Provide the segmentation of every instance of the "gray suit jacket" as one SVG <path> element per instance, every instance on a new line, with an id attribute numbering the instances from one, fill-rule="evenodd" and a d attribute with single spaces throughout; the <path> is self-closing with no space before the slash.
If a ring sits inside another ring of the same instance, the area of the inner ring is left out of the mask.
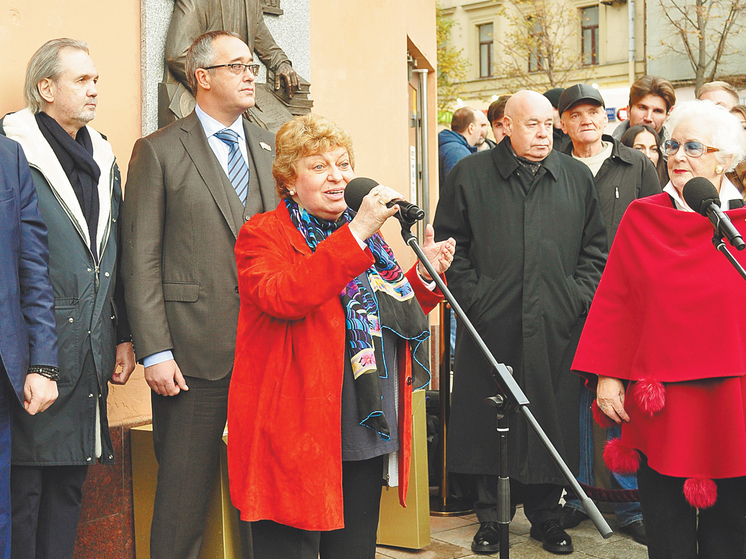
<path id="1" fill-rule="evenodd" d="M 140 358 L 171 349 L 183 375 L 211 380 L 223 378 L 232 370 L 239 305 L 238 285 L 234 248 L 239 229 L 254 213 L 274 208 L 278 204 L 271 169 L 274 153 L 274 135 L 244 120 L 251 177 L 247 204 L 244 208 L 210 147 L 198 117 L 193 113 L 136 142 L 129 167 L 122 214 L 122 276 L 124 280 L 126 300 L 135 347 Z"/>

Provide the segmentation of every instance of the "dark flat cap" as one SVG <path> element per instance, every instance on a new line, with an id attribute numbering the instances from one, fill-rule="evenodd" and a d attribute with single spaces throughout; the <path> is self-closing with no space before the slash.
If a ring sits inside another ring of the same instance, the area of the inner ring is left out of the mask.
<path id="1" fill-rule="evenodd" d="M 605 106 L 603 98 L 597 89 L 587 84 L 577 84 L 566 89 L 561 95 L 558 104 L 558 109 L 560 116 L 566 110 L 582 101 L 601 106 Z"/>
<path id="2" fill-rule="evenodd" d="M 550 102 L 554 108 L 558 108 L 558 103 L 561 95 L 565 90 L 564 88 L 559 87 L 548 90 L 542 94 L 550 101 Z"/>

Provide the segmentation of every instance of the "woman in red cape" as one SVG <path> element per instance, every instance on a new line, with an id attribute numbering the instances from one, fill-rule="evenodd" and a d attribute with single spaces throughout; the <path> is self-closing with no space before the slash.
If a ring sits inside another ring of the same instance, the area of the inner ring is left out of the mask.
<path id="1" fill-rule="evenodd" d="M 741 326 L 746 316 L 746 284 L 728 260 L 712 246 L 713 227 L 707 218 L 690 210 L 683 198 L 683 186 L 694 177 L 705 177 L 716 187 L 722 205 L 739 231 L 746 237 L 746 210 L 740 193 L 723 175 L 744 157 L 743 131 L 737 119 L 711 102 L 697 101 L 677 105 L 669 119 L 670 139 L 664 143 L 670 179 L 662 194 L 632 202 L 622 221 L 590 311 L 572 367 L 598 394 L 593 410 L 599 423 L 610 425 L 612 421 L 622 425 L 622 439 L 608 443 L 603 456 L 610 470 L 628 473 L 637 471 L 641 506 L 648 539 L 648 551 L 650 559 L 743 559 L 746 543 L 746 342 Z M 738 261 L 746 267 L 746 253 L 734 253 Z"/>

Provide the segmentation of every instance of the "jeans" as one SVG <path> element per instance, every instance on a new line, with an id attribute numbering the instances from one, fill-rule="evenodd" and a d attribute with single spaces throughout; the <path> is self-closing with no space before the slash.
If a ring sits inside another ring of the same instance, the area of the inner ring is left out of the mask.
<path id="1" fill-rule="evenodd" d="M 456 337 L 457 323 L 456 314 L 451 308 L 450 313 L 450 349 L 451 361 L 453 361 L 453 357 L 455 354 L 455 347 Z"/>
<path id="2" fill-rule="evenodd" d="M 580 483 L 592 486 L 596 484 L 593 473 L 594 451 L 592 425 L 594 420 L 592 416 L 591 407 L 594 397 L 594 393 L 583 387 L 580 400 L 580 469 L 578 479 Z M 616 516 L 621 528 L 643 519 L 639 502 L 627 502 L 623 503 L 613 503 Z M 610 471 L 610 483 L 612 489 L 637 490 L 637 475 L 622 475 Z M 565 506 L 579 511 L 584 512 L 583 508 L 579 501 L 573 493 L 565 496 Z M 621 436 L 621 427 L 615 426 L 607 429 L 607 441 Z"/>

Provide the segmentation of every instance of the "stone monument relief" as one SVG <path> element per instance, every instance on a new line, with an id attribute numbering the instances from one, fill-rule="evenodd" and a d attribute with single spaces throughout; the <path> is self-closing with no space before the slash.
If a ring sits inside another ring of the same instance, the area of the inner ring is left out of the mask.
<path id="1" fill-rule="evenodd" d="M 280 0 L 173 0 L 164 5 L 162 0 L 143 0 L 144 67 L 148 58 L 152 59 L 152 50 L 159 47 L 158 42 L 152 35 L 157 32 L 157 25 L 148 25 L 154 17 L 147 18 L 155 7 L 159 13 L 173 6 L 163 46 L 163 78 L 157 86 L 157 125 L 161 127 L 190 113 L 194 109 L 195 100 L 189 89 L 185 74 L 186 51 L 196 37 L 205 32 L 222 29 L 236 33 L 246 42 L 266 69 L 266 80 L 256 79 L 256 106 L 247 113 L 247 118 L 268 130 L 275 131 L 293 116 L 310 112 L 313 103 L 309 98 L 310 83 L 299 75 L 290 59 L 276 41 L 265 19 L 265 14 L 276 21 L 288 19 L 286 23 L 297 27 L 297 22 L 308 24 L 307 3 L 300 1 L 293 16 L 280 8 Z M 308 29 L 288 33 L 288 25 L 273 25 L 281 33 L 283 42 L 290 35 L 297 53 L 299 40 L 308 42 Z M 144 73 L 144 113 L 148 110 L 148 81 Z M 306 9 L 305 13 L 298 13 L 298 7 Z M 151 12 L 146 12 L 147 4 L 151 4 Z M 144 114 L 144 131 L 148 116 Z"/>

